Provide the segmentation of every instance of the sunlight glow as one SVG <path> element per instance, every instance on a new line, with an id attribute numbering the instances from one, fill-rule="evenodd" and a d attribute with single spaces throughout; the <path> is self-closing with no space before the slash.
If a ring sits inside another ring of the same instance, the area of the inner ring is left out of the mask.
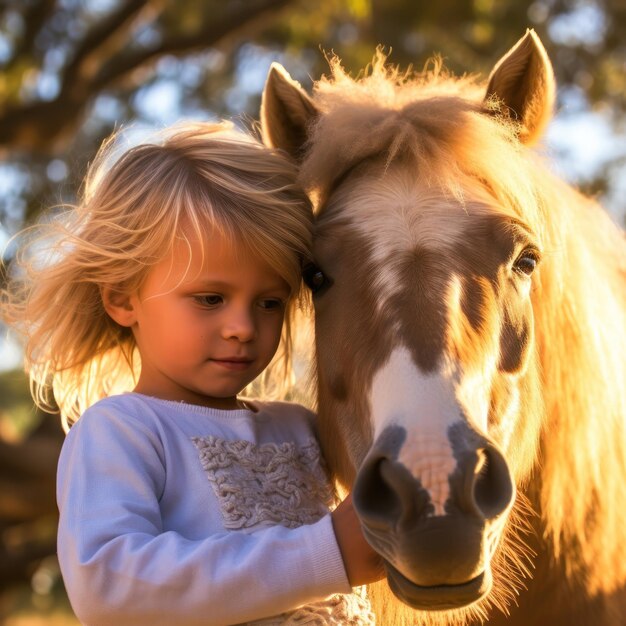
<path id="1" fill-rule="evenodd" d="M 16 369 L 22 365 L 22 352 L 21 348 L 16 340 L 8 336 L 7 337 L 6 330 L 0 337 L 0 372 Z"/>

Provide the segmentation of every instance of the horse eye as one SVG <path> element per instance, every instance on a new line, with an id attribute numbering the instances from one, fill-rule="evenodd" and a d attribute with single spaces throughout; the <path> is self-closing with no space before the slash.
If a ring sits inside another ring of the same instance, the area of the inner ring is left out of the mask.
<path id="1" fill-rule="evenodd" d="M 533 273 L 539 261 L 539 254 L 534 250 L 525 250 L 515 262 L 514 265 L 514 270 L 529 276 Z"/>
<path id="2" fill-rule="evenodd" d="M 302 274 L 304 282 L 311 290 L 313 294 L 317 293 L 323 288 L 328 285 L 329 281 L 321 269 L 312 263 L 304 267 Z"/>

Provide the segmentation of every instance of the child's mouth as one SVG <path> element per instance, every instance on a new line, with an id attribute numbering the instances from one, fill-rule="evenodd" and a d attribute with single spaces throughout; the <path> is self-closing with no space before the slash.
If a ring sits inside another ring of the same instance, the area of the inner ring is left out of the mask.
<path id="1" fill-rule="evenodd" d="M 227 358 L 211 359 L 211 361 L 224 368 L 238 371 L 247 369 L 249 367 L 253 360 L 249 358 L 245 357 L 225 357 Z"/>

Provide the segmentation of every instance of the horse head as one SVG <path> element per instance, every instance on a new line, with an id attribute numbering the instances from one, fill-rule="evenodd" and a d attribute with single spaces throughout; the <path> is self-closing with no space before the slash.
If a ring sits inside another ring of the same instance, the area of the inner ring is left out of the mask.
<path id="1" fill-rule="evenodd" d="M 519 485 L 527 476 L 536 454 L 541 409 L 533 318 L 533 291 L 542 254 L 542 233 L 519 206 L 534 203 L 533 191 L 524 181 L 522 153 L 538 139 L 551 113 L 555 95 L 552 69 L 538 37 L 530 31 L 496 65 L 485 88 L 468 79 L 450 79 L 437 69 L 410 84 L 378 59 L 368 77 L 354 82 L 335 64 L 333 80 L 320 81 L 312 98 L 278 66 L 272 67 L 264 93 L 262 119 L 265 142 L 290 153 L 301 162 L 303 182 L 317 200 L 315 264 L 304 269 L 304 278 L 314 293 L 320 432 L 328 460 L 337 478 L 353 491 L 353 500 L 367 540 L 384 557 L 389 587 L 406 605 L 426 611 L 460 609 L 490 596 L 494 576 L 502 575 L 509 553 L 503 548 Z"/>

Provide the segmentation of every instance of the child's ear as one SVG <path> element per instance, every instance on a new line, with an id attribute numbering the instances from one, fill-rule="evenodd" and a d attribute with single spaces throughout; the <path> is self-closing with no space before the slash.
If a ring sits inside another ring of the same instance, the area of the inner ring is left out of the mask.
<path id="1" fill-rule="evenodd" d="M 136 321 L 136 313 L 133 304 L 131 294 L 126 292 L 117 290 L 113 287 L 109 286 L 101 286 L 101 293 L 104 309 L 111 318 L 120 325 L 124 327 L 131 327 Z"/>

